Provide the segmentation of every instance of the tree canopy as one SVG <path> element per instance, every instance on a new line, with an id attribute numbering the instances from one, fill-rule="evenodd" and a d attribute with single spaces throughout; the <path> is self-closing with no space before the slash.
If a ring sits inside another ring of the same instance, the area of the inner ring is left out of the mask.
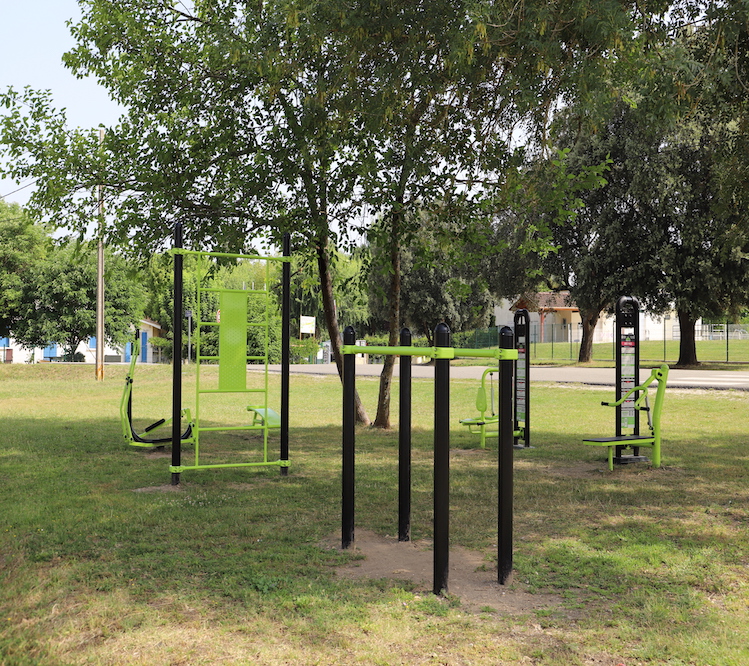
<path id="1" fill-rule="evenodd" d="M 80 245 L 70 242 L 52 248 L 45 257 L 36 264 L 23 288 L 18 318 L 13 327 L 13 337 L 26 348 L 43 347 L 52 342 L 58 342 L 63 346 L 66 356 L 72 360 L 80 342 L 96 335 L 96 304 L 97 260 L 96 245 L 88 243 Z M 105 265 L 105 333 L 108 342 L 122 345 L 130 338 L 132 329 L 137 324 L 142 312 L 143 294 L 135 275 L 122 257 L 107 251 Z"/>
<path id="2" fill-rule="evenodd" d="M 19 204 L 7 204 L 0 199 L 0 337 L 8 336 L 20 316 L 24 285 L 28 284 L 37 264 L 45 255 L 49 246 L 49 239 L 44 228 L 34 223 L 32 219 Z"/>

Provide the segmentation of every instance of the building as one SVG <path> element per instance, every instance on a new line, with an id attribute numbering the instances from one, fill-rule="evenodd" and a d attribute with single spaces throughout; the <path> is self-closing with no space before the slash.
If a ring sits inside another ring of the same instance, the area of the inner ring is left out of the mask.
<path id="1" fill-rule="evenodd" d="M 567 290 L 558 292 L 543 292 L 522 296 L 513 301 L 503 300 L 495 308 L 495 321 L 498 326 L 512 325 L 515 310 L 524 308 L 529 311 L 530 325 L 530 342 L 580 342 L 582 338 L 582 322 L 579 311 Z M 640 312 L 640 340 L 679 340 L 679 330 L 678 319 L 675 312 L 671 311 L 662 316 L 655 316 L 645 312 Z M 615 319 L 613 314 L 602 313 L 595 330 L 593 338 L 593 343 L 613 342 L 614 337 Z"/>
<path id="2" fill-rule="evenodd" d="M 19 363 L 58 362 L 62 360 L 63 350 L 58 343 L 50 343 L 47 347 L 28 350 L 22 347 L 10 337 L 0 338 L 0 363 Z M 162 337 L 162 328 L 157 322 L 146 319 L 140 320 L 138 335 L 140 342 L 140 362 L 155 363 L 162 361 L 161 348 L 151 343 L 151 339 Z M 104 363 L 130 363 L 133 343 L 127 343 L 123 348 L 105 346 Z M 96 353 L 97 341 L 94 336 L 80 343 L 76 351 L 82 355 L 84 363 L 96 364 Z"/>

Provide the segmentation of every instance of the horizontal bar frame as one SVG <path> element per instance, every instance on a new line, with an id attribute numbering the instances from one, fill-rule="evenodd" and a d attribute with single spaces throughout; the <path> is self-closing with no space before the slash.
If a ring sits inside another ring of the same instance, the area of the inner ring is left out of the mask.
<path id="1" fill-rule="evenodd" d="M 371 354 L 409 356 L 424 356 L 436 359 L 473 358 L 485 358 L 501 360 L 516 360 L 519 352 L 515 349 L 465 349 L 449 347 L 431 347 L 372 346 L 342 345 L 341 354 L 360 354 L 364 353 Z"/>

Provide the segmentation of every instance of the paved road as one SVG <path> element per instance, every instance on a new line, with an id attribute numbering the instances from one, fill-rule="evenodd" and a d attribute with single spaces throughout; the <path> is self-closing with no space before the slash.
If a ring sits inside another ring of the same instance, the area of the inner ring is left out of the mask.
<path id="1" fill-rule="evenodd" d="M 672 369 L 669 374 L 668 385 L 673 388 L 689 388 L 749 390 L 749 372 L 741 371 L 708 371 Z M 530 373 L 531 381 L 557 382 L 612 386 L 615 382 L 615 370 L 611 368 L 593 368 L 542 366 L 532 366 Z M 291 365 L 291 373 L 326 375 L 336 373 L 336 364 L 321 364 L 317 365 Z M 480 379 L 484 368 L 479 366 L 451 366 L 451 377 Z M 382 364 L 357 364 L 357 376 L 380 376 Z M 433 366 L 414 365 L 411 372 L 414 377 L 427 378 L 433 377 Z M 641 382 L 649 376 L 649 370 L 641 369 Z M 280 365 L 270 366 L 271 371 L 280 371 Z M 398 375 L 398 366 L 396 362 L 394 374 Z"/>

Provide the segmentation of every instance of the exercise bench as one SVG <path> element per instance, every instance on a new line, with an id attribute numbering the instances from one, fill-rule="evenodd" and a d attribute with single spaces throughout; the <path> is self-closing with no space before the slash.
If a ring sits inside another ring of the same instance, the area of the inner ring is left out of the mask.
<path id="1" fill-rule="evenodd" d="M 253 413 L 253 426 L 264 426 L 270 429 L 273 428 L 280 428 L 281 424 L 281 418 L 279 414 L 272 409 L 259 406 L 248 406 L 246 411 Z"/>
<path id="2" fill-rule="evenodd" d="M 661 461 L 661 414 L 669 369 L 667 365 L 663 364 L 659 367 L 653 369 L 650 376 L 642 385 L 632 388 L 616 402 L 602 402 L 601 405 L 616 407 L 622 405 L 629 396 L 636 392 L 641 392 L 640 396 L 635 400 L 634 409 L 647 412 L 650 433 L 646 435 L 622 435 L 610 437 L 584 439 L 583 444 L 594 446 L 608 446 L 608 470 L 613 471 L 615 449 L 620 451 L 626 448 L 637 449 L 644 446 L 652 448 L 652 465 L 656 468 L 660 467 Z M 658 381 L 654 404 L 651 410 L 648 402 L 648 389 L 654 381 Z M 618 462 L 628 462 L 638 460 L 647 460 L 647 458 L 635 458 L 637 451 L 634 456 L 618 456 Z"/>

